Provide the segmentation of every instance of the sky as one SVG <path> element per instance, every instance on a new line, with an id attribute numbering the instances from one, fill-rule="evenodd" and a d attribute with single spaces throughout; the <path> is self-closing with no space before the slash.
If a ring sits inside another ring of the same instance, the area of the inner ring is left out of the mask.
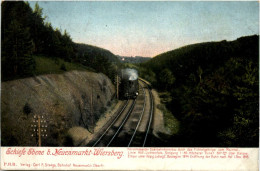
<path id="1" fill-rule="evenodd" d="M 186 45 L 203 42 L 227 40 L 234 40 L 242 36 L 259 34 L 259 4 L 257 1 L 245 2 L 232 1 L 220 2 L 208 2 L 199 1 L 193 2 L 163 1 L 157 2 L 151 1 L 149 2 L 123 1 L 40 1 L 38 3 L 43 10 L 43 15 L 47 17 L 45 21 L 50 22 L 54 28 L 58 28 L 62 31 L 66 30 L 70 35 L 74 42 L 89 44 L 110 50 L 113 54 L 124 56 L 136 56 L 153 57 L 161 53 L 181 47 Z M 36 1 L 32 1 L 28 3 L 34 9 Z"/>

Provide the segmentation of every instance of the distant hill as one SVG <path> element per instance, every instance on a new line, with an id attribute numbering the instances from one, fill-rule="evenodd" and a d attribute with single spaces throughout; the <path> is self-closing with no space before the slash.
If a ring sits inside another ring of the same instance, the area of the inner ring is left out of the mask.
<path id="1" fill-rule="evenodd" d="M 134 57 L 122 56 L 117 55 L 118 59 L 123 63 L 142 63 L 147 61 L 151 59 L 151 57 L 147 57 L 137 56 Z"/>
<path id="2" fill-rule="evenodd" d="M 94 46 L 81 43 L 75 43 L 77 54 L 78 57 L 84 57 L 82 56 L 86 55 L 94 57 L 99 56 L 105 57 L 111 62 L 113 62 L 118 63 L 119 61 L 117 57 L 112 53 L 108 50 L 98 47 Z"/>
<path id="3" fill-rule="evenodd" d="M 233 41 L 207 42 L 190 45 L 158 55 L 146 62 L 141 64 L 143 73 L 142 77 L 148 79 L 153 83 L 153 87 L 162 92 L 166 92 L 163 98 L 167 99 L 166 104 L 168 108 L 181 122 L 181 130 L 178 137 L 173 137 L 168 146 L 219 147 L 258 147 L 259 133 L 259 106 L 259 35 L 253 35 L 239 38 Z"/>
<path id="4" fill-rule="evenodd" d="M 75 43 L 76 54 L 75 61 L 85 66 L 93 69 L 97 72 L 101 72 L 105 74 L 111 79 L 113 79 L 114 76 L 116 71 L 116 67 L 117 67 L 121 64 L 119 60 L 114 54 L 109 51 L 105 49 L 90 45 L 84 44 Z"/>

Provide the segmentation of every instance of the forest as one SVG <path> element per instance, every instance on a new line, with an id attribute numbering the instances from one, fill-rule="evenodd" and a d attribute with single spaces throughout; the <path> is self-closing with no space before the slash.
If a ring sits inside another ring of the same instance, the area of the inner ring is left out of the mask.
<path id="1" fill-rule="evenodd" d="M 214 146 L 239 147 L 258 147 L 259 132 L 258 128 L 259 124 L 259 74 L 258 70 L 259 66 L 259 58 L 258 54 L 259 50 L 259 36 L 254 35 L 239 38 L 233 41 L 208 42 L 190 45 L 158 55 L 147 62 L 140 65 L 140 72 L 141 76 L 151 81 L 154 87 L 161 92 L 164 92 L 162 98 L 166 99 L 166 106 L 181 123 L 181 128 L 179 134 L 173 137 L 168 146 L 199 146 L 210 147 Z"/>
<path id="2" fill-rule="evenodd" d="M 83 44 L 78 44 L 72 41 L 72 39 L 66 30 L 62 31 L 58 28 L 54 28 L 51 23 L 45 21 L 46 16 L 43 16 L 42 9 L 36 2 L 34 9 L 29 6 L 28 2 L 18 1 L 19 2 L 11 1 L 4 1 L 2 4 L 2 18 L 1 22 L 2 26 L 1 34 L 2 54 L 1 63 L 2 61 L 2 80 L 4 81 L 42 74 L 45 72 L 41 71 L 37 71 L 37 67 L 44 67 L 41 65 L 46 65 L 45 68 L 51 67 L 47 61 L 50 59 L 55 62 L 56 65 L 59 65 L 59 70 L 66 71 L 70 68 L 66 67 L 66 63 L 74 63 L 81 68 L 87 68 L 96 72 L 103 72 L 111 78 L 114 77 L 115 69 L 119 61 L 118 61 L 117 57 L 107 50 Z"/>

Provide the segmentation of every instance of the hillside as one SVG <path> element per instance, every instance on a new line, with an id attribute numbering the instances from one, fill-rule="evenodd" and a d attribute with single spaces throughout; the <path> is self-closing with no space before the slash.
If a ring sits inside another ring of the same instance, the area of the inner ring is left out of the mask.
<path id="1" fill-rule="evenodd" d="M 28 2 L 18 1 L 5 1 L 1 3 L 1 13 L 2 17 L 1 24 L 1 82 L 1 128 L 2 132 L 1 139 L 1 144 L 5 146 L 37 146 L 37 141 L 35 137 L 35 130 L 31 126 L 35 115 L 42 115 L 48 124 L 46 131 L 47 137 L 43 137 L 42 146 L 53 146 L 72 145 L 71 142 L 67 142 L 67 134 L 69 129 L 73 127 L 78 127 L 85 128 L 92 132 L 96 122 L 111 104 L 115 92 L 114 87 L 111 81 L 115 75 L 116 69 L 119 62 L 117 58 L 110 52 L 104 49 L 88 45 L 74 43 L 69 34 L 65 29 L 63 33 L 59 28 L 54 28 L 49 22 L 45 21 L 42 11 L 37 2 L 34 9 L 29 6 Z"/>
<path id="2" fill-rule="evenodd" d="M 141 76 L 150 75 L 145 79 L 149 79 L 158 90 L 165 93 L 161 97 L 165 99 L 167 106 L 172 112 L 181 122 L 181 132 L 178 138 L 175 137 L 173 144 L 183 146 L 225 146 L 248 147 L 254 147 L 258 146 L 258 102 L 259 92 L 258 88 L 259 84 L 258 64 L 259 58 L 259 36 L 252 36 L 242 37 L 232 41 L 209 42 L 190 45 L 158 55 L 147 62 L 141 65 Z"/>
<path id="3" fill-rule="evenodd" d="M 180 73 L 181 79 L 184 80 L 183 76 L 188 76 L 188 73 L 195 73 L 199 65 L 205 73 L 209 68 L 210 72 L 219 66 L 222 66 L 226 61 L 235 56 L 239 57 L 243 56 L 253 58 L 256 62 L 258 59 L 258 42 L 259 36 L 251 36 L 247 37 L 242 37 L 236 40 L 228 42 L 224 40 L 220 42 L 209 42 L 190 45 L 171 51 L 161 54 L 156 56 L 146 63 L 154 72 L 158 74 L 161 69 L 165 67 L 170 69 L 174 74 L 177 80 Z"/>
<path id="4" fill-rule="evenodd" d="M 2 90 L 1 99 L 1 144 L 4 146 L 37 146 L 37 141 L 36 136 L 32 137 L 31 135 L 36 133 L 32 127 L 34 118 L 34 116 L 40 115 L 47 125 L 45 134 L 48 134 L 42 138 L 42 146 L 62 146 L 67 145 L 72 146 L 71 142 L 68 141 L 68 130 L 73 127 L 80 127 L 88 129 L 91 133 L 97 121 L 111 104 L 115 91 L 114 87 L 108 77 L 103 74 L 83 71 L 71 71 L 60 74 L 50 74 L 3 82 L 1 86 Z"/>
<path id="5" fill-rule="evenodd" d="M 76 43 L 75 46 L 76 44 L 77 57 L 82 58 L 84 58 L 84 55 L 87 55 L 87 57 L 93 57 L 102 56 L 107 58 L 110 62 L 117 63 L 119 62 L 118 58 L 112 53 L 108 50 L 94 46 L 80 43 Z"/>

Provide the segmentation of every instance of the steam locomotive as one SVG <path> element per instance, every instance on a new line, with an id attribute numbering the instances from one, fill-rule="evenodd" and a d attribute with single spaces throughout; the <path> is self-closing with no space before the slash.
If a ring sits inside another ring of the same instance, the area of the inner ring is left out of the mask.
<path id="1" fill-rule="evenodd" d="M 121 80 L 119 86 L 119 95 L 120 99 L 134 99 L 138 96 L 139 92 L 138 76 L 138 72 L 134 69 L 126 68 L 127 69 L 122 69 L 119 74 L 120 80 Z"/>

